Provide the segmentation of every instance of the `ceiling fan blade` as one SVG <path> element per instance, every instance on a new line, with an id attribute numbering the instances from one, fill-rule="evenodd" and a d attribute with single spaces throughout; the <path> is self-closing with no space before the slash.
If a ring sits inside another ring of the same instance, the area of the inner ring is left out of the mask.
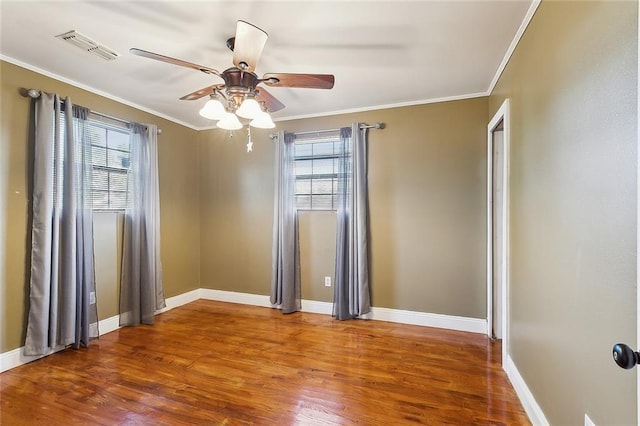
<path id="1" fill-rule="evenodd" d="M 218 84 L 216 85 L 208 86 L 199 90 L 184 96 L 179 99 L 181 100 L 196 100 L 211 94 L 217 89 L 222 89 L 224 86 L 224 84 Z"/>
<path id="2" fill-rule="evenodd" d="M 309 88 L 322 89 L 332 89 L 334 85 L 335 79 L 334 75 L 324 74 L 301 74 L 279 73 L 270 73 L 264 75 L 262 79 L 264 84 L 273 87 Z"/>
<path id="3" fill-rule="evenodd" d="M 211 74 L 215 75 L 220 76 L 220 74 L 217 70 L 207 67 L 185 61 L 166 56 L 136 48 L 132 48 L 128 51 L 135 55 L 144 57 L 168 63 L 185 67 L 194 69 L 202 72 L 207 74 Z"/>
<path id="4" fill-rule="evenodd" d="M 253 72 L 258 62 L 269 35 L 261 29 L 244 21 L 238 21 L 236 31 L 234 46 L 233 62 L 235 66 L 246 71 Z M 245 67 L 240 64 L 247 64 Z"/>
<path id="5" fill-rule="evenodd" d="M 256 98 L 257 102 L 264 102 L 268 112 L 275 112 L 285 108 L 285 105 L 283 104 L 265 89 L 260 87 L 255 90 L 257 91 Z"/>

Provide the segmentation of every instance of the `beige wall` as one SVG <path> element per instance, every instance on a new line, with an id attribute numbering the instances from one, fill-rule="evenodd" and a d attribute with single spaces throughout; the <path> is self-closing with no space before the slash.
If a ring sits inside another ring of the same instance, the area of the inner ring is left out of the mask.
<path id="1" fill-rule="evenodd" d="M 96 260 L 95 265 L 98 318 L 103 319 L 118 315 L 119 297 L 119 280 L 121 269 L 119 260 L 122 253 L 122 245 L 123 219 L 122 214 L 116 214 L 109 212 L 95 212 L 94 217 L 94 255 Z"/>
<path id="2" fill-rule="evenodd" d="M 511 239 L 511 356 L 551 424 L 583 424 L 585 412 L 599 425 L 636 424 L 636 373 L 619 369 L 611 360 L 611 348 L 617 341 L 636 346 L 636 276 L 637 68 L 638 2 L 549 2 L 543 1 L 489 100 L 492 115 L 507 97 L 511 99 L 512 126 L 510 191 Z"/>
<path id="3" fill-rule="evenodd" d="M 268 294 L 270 285 L 270 260 L 272 236 L 273 192 L 273 172 L 274 150 L 266 131 L 252 131 L 254 142 L 253 153 L 245 153 L 246 133 L 238 130 L 231 139 L 227 131 L 212 130 L 200 132 L 200 204 L 201 230 L 200 239 L 201 267 L 200 272 L 202 288 L 207 288 L 256 294 Z"/>
<path id="4" fill-rule="evenodd" d="M 485 136 L 488 112 L 488 98 L 467 100 L 276 123 L 279 129 L 302 131 L 341 127 L 355 121 L 387 123 L 387 129 L 370 131 L 369 174 L 371 236 L 371 276 L 372 298 L 375 306 L 480 318 L 485 317 L 485 179 L 486 171 Z M 203 287 L 259 294 L 269 294 L 273 206 L 273 175 L 274 149 L 265 132 L 254 134 L 254 152 L 247 154 L 244 149 L 244 133 L 229 139 L 227 132 L 209 131 L 201 135 L 201 211 L 202 225 L 201 248 L 201 276 Z M 333 275 L 335 219 L 325 213 L 310 212 L 301 216 L 301 262 L 304 299 L 331 301 L 331 289 L 324 288 L 323 276 Z"/>
<path id="5" fill-rule="evenodd" d="M 0 107 L 0 190 L 0 218 L 5 235 L 1 242 L 3 258 L 0 262 L 1 295 L 0 301 L 0 353 L 20 347 L 24 342 L 25 317 L 28 307 L 28 283 L 27 278 L 28 252 L 26 244 L 28 210 L 27 175 L 28 120 L 31 100 L 20 95 L 19 88 L 34 88 L 71 97 L 72 101 L 96 111 L 134 121 L 157 124 L 164 131 L 158 140 L 160 180 L 162 257 L 164 277 L 165 295 L 170 297 L 199 287 L 199 184 L 198 137 L 196 131 L 75 87 L 2 61 L 0 65 L 1 92 Z M 98 304 L 101 317 L 114 315 L 117 311 L 117 286 L 114 272 L 119 265 L 102 263 L 108 259 L 109 263 L 115 260 L 113 249 L 117 239 L 117 228 L 112 228 L 115 221 L 100 216 L 96 223 L 96 235 L 106 239 L 97 240 L 96 253 L 98 276 Z M 113 293 L 103 297 L 111 285 Z"/>
<path id="6" fill-rule="evenodd" d="M 336 234 L 336 212 L 302 211 L 299 215 L 299 236 L 301 267 L 301 289 L 304 299 L 318 301 L 333 302 L 333 289 L 335 262 Z M 323 279 L 327 276 L 331 278 L 331 287 L 325 287 Z"/>

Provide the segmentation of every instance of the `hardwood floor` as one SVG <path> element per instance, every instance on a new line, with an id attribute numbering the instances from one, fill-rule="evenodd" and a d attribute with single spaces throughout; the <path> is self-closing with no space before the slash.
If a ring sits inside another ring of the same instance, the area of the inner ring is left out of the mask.
<path id="1" fill-rule="evenodd" d="M 510 425 L 531 424 L 500 366 L 500 346 L 482 335 L 376 321 L 337 321 L 326 315 L 303 313 L 284 315 L 272 309 L 200 300 L 157 316 L 156 325 L 121 329 L 103 336 L 84 350 L 68 350 L 0 374 L 0 423 L 8 425 L 56 424 L 151 425 L 205 424 L 210 425 L 328 425 L 473 424 Z"/>

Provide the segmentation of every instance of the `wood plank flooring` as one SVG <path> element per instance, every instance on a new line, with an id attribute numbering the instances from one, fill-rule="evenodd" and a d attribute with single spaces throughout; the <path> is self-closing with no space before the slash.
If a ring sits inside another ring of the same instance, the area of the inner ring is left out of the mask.
<path id="1" fill-rule="evenodd" d="M 157 316 L 155 325 L 121 329 L 103 336 L 84 350 L 68 350 L 0 374 L 0 424 L 5 425 L 57 425 L 61 424 L 114 425 L 177 425 L 196 424 L 219 425 L 399 425 L 403 424 L 506 425 L 531 424 L 500 366 L 500 345 L 482 335 L 376 321 L 336 321 L 329 316 L 305 313 L 286 315 L 274 309 L 200 300 Z"/>

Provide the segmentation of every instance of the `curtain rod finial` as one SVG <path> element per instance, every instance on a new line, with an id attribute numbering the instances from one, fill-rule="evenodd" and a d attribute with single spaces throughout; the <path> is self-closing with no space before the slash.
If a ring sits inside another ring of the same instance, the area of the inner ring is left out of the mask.
<path id="1" fill-rule="evenodd" d="M 39 97 L 40 97 L 40 91 L 39 91 L 35 89 L 28 89 L 26 93 L 27 93 L 28 96 L 35 99 Z"/>

